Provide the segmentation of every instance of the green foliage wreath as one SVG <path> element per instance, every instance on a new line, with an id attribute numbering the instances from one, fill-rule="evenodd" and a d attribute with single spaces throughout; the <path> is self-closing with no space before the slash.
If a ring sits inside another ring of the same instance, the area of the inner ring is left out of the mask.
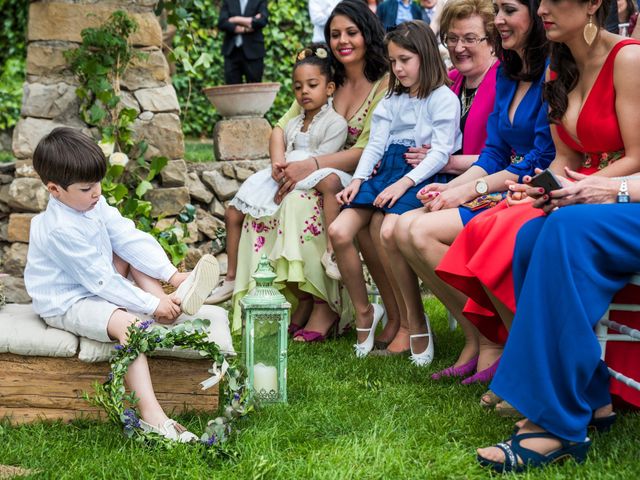
<path id="1" fill-rule="evenodd" d="M 171 348 L 175 346 L 185 349 L 197 350 L 204 358 L 213 359 L 213 368 L 209 371 L 223 379 L 221 394 L 226 400 L 223 415 L 209 421 L 200 439 L 201 443 L 210 448 L 221 449 L 232 433 L 233 423 L 253 410 L 253 405 L 245 388 L 245 381 L 239 368 L 229 364 L 215 343 L 208 341 L 206 330 L 211 323 L 207 320 L 198 319 L 178 324 L 169 328 L 146 321 L 129 327 L 127 345 L 115 345 L 116 353 L 110 361 L 111 371 L 105 383 L 94 385 L 95 392 L 92 397 L 86 396 L 91 403 L 103 409 L 112 422 L 123 426 L 126 437 L 143 441 L 154 440 L 166 443 L 170 441 L 152 433 L 146 433 L 141 429 L 135 405 L 137 401 L 134 392 L 127 394 L 125 388 L 124 377 L 130 365 L 141 354 L 148 354 L 159 348 Z"/>

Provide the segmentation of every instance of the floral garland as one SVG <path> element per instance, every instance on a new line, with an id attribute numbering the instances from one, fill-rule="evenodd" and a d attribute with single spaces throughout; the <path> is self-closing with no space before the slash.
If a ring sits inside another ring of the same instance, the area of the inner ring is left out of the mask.
<path id="1" fill-rule="evenodd" d="M 140 422 L 134 405 L 137 401 L 134 391 L 126 395 L 124 377 L 131 363 L 141 354 L 147 354 L 159 348 L 171 348 L 175 346 L 199 351 L 202 356 L 213 360 L 212 377 L 202 383 L 205 389 L 213 385 L 223 377 L 227 377 L 223 389 L 223 393 L 227 400 L 223 415 L 209 421 L 199 441 L 207 447 L 222 448 L 221 444 L 227 441 L 232 431 L 232 423 L 250 412 L 254 407 L 247 394 L 243 377 L 238 367 L 229 365 L 216 344 L 208 340 L 206 330 L 210 324 L 209 320 L 197 319 L 178 324 L 170 328 L 159 325 L 153 325 L 151 320 L 132 325 L 128 329 L 128 341 L 126 345 L 115 345 L 116 354 L 110 360 L 111 370 L 105 383 L 94 385 L 95 395 L 87 399 L 104 410 L 112 422 L 123 426 L 125 435 L 130 438 L 150 439 L 172 443 L 157 434 L 144 432 L 140 427 Z"/>

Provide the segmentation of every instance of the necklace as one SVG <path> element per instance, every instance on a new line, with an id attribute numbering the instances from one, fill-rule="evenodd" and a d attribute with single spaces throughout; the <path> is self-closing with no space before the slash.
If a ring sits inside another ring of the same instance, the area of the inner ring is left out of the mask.
<path id="1" fill-rule="evenodd" d="M 461 117 L 465 117 L 468 113 L 471 107 L 474 98 L 478 88 L 467 88 L 464 85 L 461 90 L 461 94 L 460 98 L 462 110 L 461 113 Z"/>

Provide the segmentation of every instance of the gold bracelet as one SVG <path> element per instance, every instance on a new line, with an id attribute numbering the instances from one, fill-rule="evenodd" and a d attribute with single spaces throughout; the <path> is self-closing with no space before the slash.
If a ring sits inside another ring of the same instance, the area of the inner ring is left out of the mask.
<path id="1" fill-rule="evenodd" d="M 318 159 L 314 156 L 310 157 L 314 160 L 318 171 L 320 168 Z"/>

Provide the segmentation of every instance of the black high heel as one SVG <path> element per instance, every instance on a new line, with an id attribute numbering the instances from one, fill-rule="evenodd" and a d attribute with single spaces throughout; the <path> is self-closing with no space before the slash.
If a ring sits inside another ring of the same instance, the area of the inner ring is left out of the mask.
<path id="1" fill-rule="evenodd" d="M 599 433 L 605 433 L 611 430 L 612 426 L 616 422 L 617 418 L 617 413 L 613 413 L 610 415 L 597 418 L 593 415 L 588 425 L 588 429 L 594 429 Z"/>

